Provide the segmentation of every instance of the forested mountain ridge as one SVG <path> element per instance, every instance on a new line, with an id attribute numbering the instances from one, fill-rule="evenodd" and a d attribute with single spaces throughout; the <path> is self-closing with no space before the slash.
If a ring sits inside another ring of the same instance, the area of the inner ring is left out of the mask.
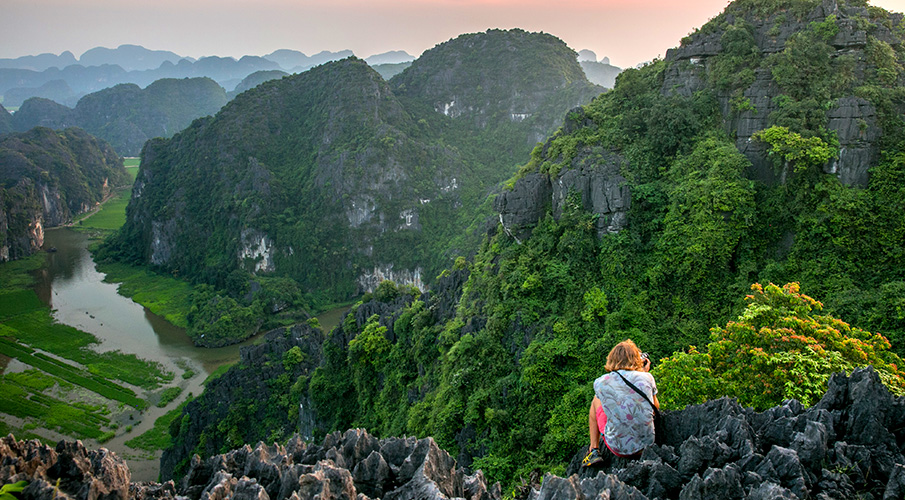
<path id="1" fill-rule="evenodd" d="M 12 124 L 17 131 L 25 131 L 37 125 L 60 129 L 72 126 L 77 126 L 110 143 L 123 156 L 137 156 L 147 140 L 154 137 L 169 137 L 186 127 L 196 118 L 212 114 L 219 110 L 228 100 L 224 89 L 210 78 L 159 79 L 143 89 L 134 84 L 120 84 L 82 97 L 74 109 L 56 103 L 47 99 L 29 98 L 13 116 Z"/>
<path id="2" fill-rule="evenodd" d="M 13 260 L 27 256 L 39 249 L 43 243 L 44 229 L 60 225 L 70 221 L 75 216 L 91 209 L 114 189 L 128 184 L 129 180 L 121 159 L 108 144 L 93 137 L 80 129 L 70 128 L 60 131 L 39 127 L 24 133 L 12 133 L 0 137 L 0 261 Z"/>
<path id="3" fill-rule="evenodd" d="M 432 437 L 464 463 L 495 478 L 527 477 L 534 468 L 559 470 L 586 438 L 590 382 L 602 373 L 607 351 L 617 342 L 630 337 L 654 357 L 663 402 L 679 406 L 702 397 L 730 395 L 761 409 L 792 396 L 807 402 L 824 389 L 829 373 L 872 363 L 895 395 L 904 392 L 900 354 L 905 353 L 905 275 L 900 261 L 905 253 L 905 91 L 902 17 L 859 1 L 738 0 L 664 59 L 620 74 L 615 89 L 568 113 L 562 128 L 537 149 L 494 204 L 500 224 L 490 230 L 472 262 L 460 258 L 427 295 L 385 283 L 362 301 L 324 341 L 320 367 L 292 384 L 320 432 L 357 426 L 383 436 L 407 434 Z M 190 452 L 229 448 L 217 433 L 250 429 L 253 415 L 236 408 L 230 417 L 178 430 L 177 437 L 204 436 L 199 442 L 184 441 L 167 456 L 171 466 L 187 459 Z M 889 464 L 877 466 L 883 483 L 893 473 Z M 829 462 L 843 464 L 841 455 L 826 455 Z M 266 430 L 254 429 L 247 433 L 253 440 Z"/>
<path id="4" fill-rule="evenodd" d="M 362 61 L 352 58 L 265 83 L 236 97 L 213 118 L 200 120 L 169 141 L 154 140 L 146 145 L 126 225 L 110 247 L 116 253 L 222 287 L 231 271 L 290 277 L 316 301 L 342 300 L 374 287 L 384 277 L 422 287 L 459 252 L 467 252 L 462 241 L 465 228 L 489 215 L 486 196 L 530 150 L 541 126 L 550 132 L 563 111 L 594 96 L 602 89 L 587 82 L 576 62 L 574 52 L 553 36 L 515 31 L 489 33 L 490 45 L 518 43 L 523 50 L 505 54 L 506 63 L 493 64 L 494 52 L 475 48 L 469 57 L 480 65 L 450 68 L 429 57 L 388 83 Z M 515 96 L 523 76 L 512 68 L 521 66 L 554 76 L 537 76 L 530 94 L 510 100 L 526 117 L 488 107 L 474 113 L 485 117 L 482 125 L 438 112 L 412 84 L 399 98 L 392 87 L 404 85 L 409 70 L 428 77 L 435 72 L 452 76 L 458 88 L 443 88 L 443 102 L 480 93 L 480 85 L 468 90 L 466 74 L 494 89 L 493 104 L 503 91 Z M 558 64 L 538 67 L 531 61 L 540 55 Z"/>

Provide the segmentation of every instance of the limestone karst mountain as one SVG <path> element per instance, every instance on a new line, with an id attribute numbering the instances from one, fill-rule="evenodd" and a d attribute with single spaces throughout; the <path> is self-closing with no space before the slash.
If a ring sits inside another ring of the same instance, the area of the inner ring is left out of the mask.
<path id="1" fill-rule="evenodd" d="M 587 82 L 570 48 L 552 36 L 513 30 L 467 35 L 438 46 L 388 83 L 361 60 L 351 58 L 263 84 L 236 97 L 213 118 L 201 120 L 169 141 L 153 140 L 146 145 L 126 225 L 114 246 L 123 256 L 219 285 L 231 271 L 274 274 L 295 279 L 305 291 L 327 300 L 343 299 L 373 288 L 385 277 L 423 287 L 454 258 L 455 242 L 475 218 L 486 195 L 513 171 L 514 165 L 543 137 L 555 128 L 566 109 L 587 101 L 602 89 Z M 461 59 L 468 64 L 455 64 L 446 57 Z"/>

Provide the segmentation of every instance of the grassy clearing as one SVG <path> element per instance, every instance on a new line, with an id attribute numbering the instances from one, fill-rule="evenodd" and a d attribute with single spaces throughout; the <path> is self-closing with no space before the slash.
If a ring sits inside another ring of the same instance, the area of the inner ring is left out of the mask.
<path id="1" fill-rule="evenodd" d="M 0 325 L 0 343 L 0 353 L 15 358 L 24 363 L 76 385 L 83 387 L 108 399 L 121 402 L 140 410 L 147 408 L 148 403 L 136 396 L 134 392 L 129 389 L 116 384 L 104 378 L 42 354 L 26 346 L 22 345 L 7 337 L 10 329 Z M 0 412 L 15 414 L 0 408 Z M 5 393 L 0 392 L 5 397 Z"/>
<path id="2" fill-rule="evenodd" d="M 140 163 L 140 158 L 136 157 L 125 157 L 124 160 L 124 165 L 127 169 L 128 171 L 129 167 L 136 167 L 136 170 Z"/>
<path id="3" fill-rule="evenodd" d="M 102 430 L 106 427 L 110 427 L 111 422 L 105 415 L 108 411 L 102 406 L 94 406 L 77 403 L 70 403 L 45 394 L 47 390 L 59 384 L 63 387 L 72 385 L 35 370 L 27 370 L 26 372 L 5 375 L 0 380 L 0 412 L 23 419 L 32 419 L 41 423 L 42 427 L 75 437 L 102 440 L 108 432 Z"/>
<path id="4" fill-rule="evenodd" d="M 21 291 L 30 287 L 36 282 L 30 272 L 39 269 L 44 265 L 45 259 L 45 255 L 40 252 L 24 259 L 3 263 L 0 266 L 0 292 Z M 6 299 L 0 299 L 1 303 Z"/>
<path id="5" fill-rule="evenodd" d="M 32 290 L 19 290 L 8 292 L 0 292 L 0 320 L 36 311 L 46 307 Z"/>
<path id="6" fill-rule="evenodd" d="M 10 317 L 4 317 L 0 329 L 0 335 L 11 337 L 17 341 L 70 360 L 85 366 L 91 373 L 101 377 L 118 380 L 147 389 L 154 389 L 173 380 L 174 374 L 168 371 L 159 363 L 143 360 L 132 354 L 124 354 L 118 351 L 99 353 L 89 348 L 98 341 L 93 335 L 54 321 L 48 308 L 43 307 Z"/>
<path id="7" fill-rule="evenodd" d="M 129 191 L 122 191 L 103 204 L 102 208 L 95 212 L 86 215 L 77 221 L 73 228 L 80 231 L 90 230 L 113 231 L 119 228 L 125 223 L 126 217 L 126 210 L 129 200 Z"/>
<path id="8" fill-rule="evenodd" d="M 145 268 L 135 267 L 119 263 L 98 263 L 97 270 L 106 274 L 105 281 L 120 284 L 118 293 L 125 296 L 146 307 L 156 314 L 163 317 L 172 324 L 184 328 L 188 326 L 186 317 L 192 306 L 192 288 L 189 283 L 169 276 L 155 273 Z"/>
<path id="9" fill-rule="evenodd" d="M 190 394 L 190 397 L 176 408 L 168 412 L 155 421 L 153 428 L 138 436 L 130 440 L 125 442 L 126 446 L 135 449 L 139 449 L 152 452 L 170 447 L 172 442 L 169 430 L 171 423 L 178 418 L 182 418 L 182 412 L 187 403 L 192 399 Z"/>
<path id="10" fill-rule="evenodd" d="M 171 387 L 163 390 L 161 394 L 161 398 L 156 406 L 162 408 L 167 406 L 171 402 L 180 396 L 182 392 L 182 387 L 175 386 L 177 387 Z"/>

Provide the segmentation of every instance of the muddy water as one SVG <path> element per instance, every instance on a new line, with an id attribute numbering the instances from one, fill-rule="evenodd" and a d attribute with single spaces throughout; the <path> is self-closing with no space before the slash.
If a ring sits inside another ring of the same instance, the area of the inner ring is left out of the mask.
<path id="1" fill-rule="evenodd" d="M 202 392 L 204 379 L 218 367 L 238 360 L 240 347 L 255 342 L 255 337 L 237 345 L 212 349 L 195 347 L 184 331 L 151 312 L 146 308 L 117 293 L 118 285 L 103 282 L 104 275 L 97 271 L 88 251 L 88 239 L 84 234 L 68 229 L 62 228 L 48 231 L 45 236 L 45 248 L 55 247 L 57 252 L 47 253 L 47 265 L 37 273 L 38 279 L 35 289 L 40 298 L 53 309 L 54 318 L 58 321 L 95 335 L 100 340 L 99 351 L 117 350 L 133 354 L 147 360 L 159 362 L 176 375 L 170 386 L 178 385 L 184 389 L 181 396 L 164 408 L 152 407 L 141 412 L 127 411 L 117 416 L 120 426 L 115 437 L 102 445 L 125 458 L 129 464 L 133 481 L 156 481 L 159 470 L 159 452 L 153 455 L 126 447 L 125 442 L 152 428 L 155 420 L 181 403 L 190 393 L 196 396 Z M 328 312 L 318 317 L 324 327 L 333 327 L 348 307 Z M 195 373 L 188 379 L 182 379 L 187 369 Z M 144 393 L 152 402 L 158 400 L 153 394 Z M 132 425 L 131 431 L 126 433 L 126 427 Z M 139 394 L 142 389 L 134 388 Z"/>

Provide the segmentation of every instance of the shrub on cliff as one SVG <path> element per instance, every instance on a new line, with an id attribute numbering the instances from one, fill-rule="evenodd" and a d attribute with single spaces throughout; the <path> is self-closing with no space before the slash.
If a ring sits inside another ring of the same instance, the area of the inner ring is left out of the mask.
<path id="1" fill-rule="evenodd" d="M 660 386 L 659 400 L 668 408 L 679 408 L 724 396 L 736 397 L 742 405 L 763 409 L 779 404 L 783 399 L 795 398 L 807 407 L 816 402 L 825 391 L 827 381 L 833 372 L 849 372 L 858 367 L 873 365 L 886 386 L 896 395 L 905 394 L 905 374 L 902 370 L 902 359 L 890 351 L 890 342 L 881 335 L 853 327 L 837 318 L 819 314 L 823 307 L 821 303 L 800 292 L 798 283 L 790 283 L 780 287 L 771 283 L 766 286 L 752 284 L 752 294 L 747 296 L 749 304 L 737 320 L 711 330 L 711 341 L 701 353 L 694 347 L 664 359 L 653 373 Z"/>

